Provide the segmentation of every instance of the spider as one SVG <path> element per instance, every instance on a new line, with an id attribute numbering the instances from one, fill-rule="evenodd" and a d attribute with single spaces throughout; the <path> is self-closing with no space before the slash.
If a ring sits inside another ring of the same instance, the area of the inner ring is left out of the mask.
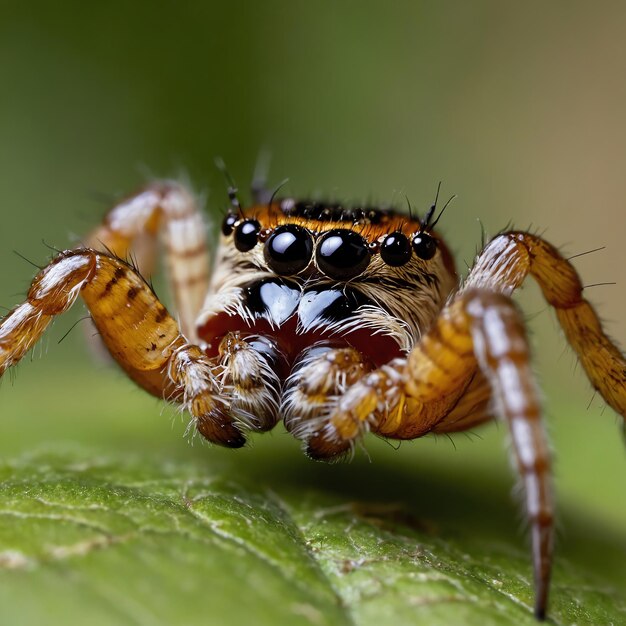
<path id="1" fill-rule="evenodd" d="M 276 197 L 258 185 L 253 188 L 253 205 L 243 210 L 231 180 L 230 208 L 221 225 L 221 237 L 210 274 L 205 222 L 193 195 L 177 181 L 157 181 L 113 207 L 82 247 L 62 252 L 35 276 L 25 302 L 12 309 L 0 323 L 0 374 L 23 358 L 55 316 L 65 312 L 81 295 L 107 349 L 131 379 L 150 394 L 181 404 L 192 416 L 191 426 L 210 442 L 235 449 L 244 445 L 248 433 L 270 431 L 280 419 L 313 459 L 332 460 L 348 454 L 367 431 L 388 439 L 414 439 L 430 433 L 450 433 L 470 429 L 497 416 L 508 422 L 516 465 L 524 487 L 526 513 L 531 531 L 536 618 L 545 619 L 553 554 L 554 507 L 551 480 L 551 459 L 522 316 L 510 296 L 529 274 L 536 279 L 594 387 L 617 413 L 626 417 L 626 358 L 604 333 L 593 307 L 583 298 L 581 280 L 573 267 L 550 243 L 526 231 L 502 232 L 484 246 L 465 280 L 460 284 L 449 249 L 435 228 L 437 200 L 422 219 L 393 210 Z M 159 233 L 162 237 L 179 321 L 168 312 L 141 274 L 149 274 Z"/>

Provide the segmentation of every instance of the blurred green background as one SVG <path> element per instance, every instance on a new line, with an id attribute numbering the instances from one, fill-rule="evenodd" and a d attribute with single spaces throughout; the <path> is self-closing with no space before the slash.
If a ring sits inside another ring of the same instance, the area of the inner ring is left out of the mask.
<path id="1" fill-rule="evenodd" d="M 604 250 L 575 260 L 586 284 L 618 282 L 588 290 L 614 338 L 626 345 L 626 293 L 623 280 L 626 191 L 626 3 L 557 1 L 323 2 L 284 1 L 246 2 L 1 2 L 0 14 L 0 304 L 8 308 L 21 300 L 34 271 L 14 250 L 40 264 L 51 254 L 42 241 L 63 249 L 98 221 L 112 199 L 154 176 L 187 176 L 198 190 L 208 192 L 208 211 L 215 216 L 225 205 L 225 184 L 212 162 L 220 154 L 243 189 L 262 147 L 272 152 L 271 181 L 289 177 L 288 193 L 401 202 L 406 193 L 415 207 L 427 208 L 441 179 L 444 196 L 459 195 L 440 223 L 464 270 L 481 241 L 481 222 L 489 235 L 509 224 L 537 229 L 571 255 L 604 246 Z M 335 469 L 308 462 L 279 426 L 274 434 L 255 438 L 253 449 L 236 453 L 186 444 L 183 422 L 133 386 L 117 370 L 92 362 L 78 328 L 58 346 L 57 342 L 84 313 L 79 306 L 56 323 L 31 361 L 21 365 L 13 383 L 7 375 L 0 390 L 0 454 L 7 458 L 32 449 L 76 442 L 109 450 L 134 451 L 159 459 L 195 459 L 200 463 L 273 481 L 272 459 L 320 484 L 332 482 L 333 472 L 361 477 L 375 499 L 381 476 L 397 476 L 407 501 L 420 503 L 420 494 L 411 490 L 412 475 L 447 487 L 431 491 L 423 510 L 436 516 L 441 499 L 474 492 L 474 498 L 458 498 L 460 518 L 489 498 L 507 504 L 513 481 L 504 449 L 505 428 L 484 427 L 482 443 L 457 435 L 454 448 L 447 440 L 425 439 L 393 450 L 382 442 L 368 441 L 372 464 L 362 454 L 353 465 Z M 616 418 L 591 391 L 536 288 L 529 286 L 519 298 L 532 328 L 538 376 L 544 391 L 556 458 L 558 498 L 564 519 L 561 543 L 571 552 L 586 549 L 567 538 L 571 528 L 589 529 L 626 556 L 626 461 Z M 514 536 L 518 523 L 513 513 L 507 520 Z"/>

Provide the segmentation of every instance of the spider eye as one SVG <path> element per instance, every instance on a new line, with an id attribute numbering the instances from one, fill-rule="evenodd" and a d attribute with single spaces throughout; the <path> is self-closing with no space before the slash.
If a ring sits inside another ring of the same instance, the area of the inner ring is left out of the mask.
<path id="1" fill-rule="evenodd" d="M 223 235 L 228 236 L 231 234 L 234 229 L 234 226 L 238 219 L 237 215 L 233 213 L 228 213 L 225 217 L 222 223 L 222 227 L 221 228 Z"/>
<path id="2" fill-rule="evenodd" d="M 418 257 L 424 260 L 428 260 L 432 259 L 436 252 L 437 246 L 436 240 L 430 235 L 424 232 L 419 232 L 413 237 L 412 244 L 413 249 Z"/>
<path id="3" fill-rule="evenodd" d="M 277 227 L 268 239 L 264 247 L 264 254 L 267 265 L 278 275 L 291 275 L 299 273 L 308 266 L 312 256 L 313 242 L 310 233 L 305 229 L 296 225 L 288 224 Z"/>
<path id="4" fill-rule="evenodd" d="M 411 245 L 407 237 L 402 232 L 395 232 L 386 236 L 380 247 L 380 253 L 383 260 L 386 264 L 395 267 L 404 265 L 411 259 Z"/>
<path id="5" fill-rule="evenodd" d="M 366 241 L 357 233 L 351 230 L 343 229 L 333 229 L 324 234 L 317 247 L 316 254 L 317 265 L 322 272 L 332 278 L 339 280 L 348 280 L 362 273 L 368 266 L 371 256 Z"/>
<path id="6" fill-rule="evenodd" d="M 239 251 L 246 252 L 254 248 L 257 242 L 260 229 L 260 225 L 258 221 L 253 219 L 248 219 L 236 225 L 234 239 L 235 246 Z"/>

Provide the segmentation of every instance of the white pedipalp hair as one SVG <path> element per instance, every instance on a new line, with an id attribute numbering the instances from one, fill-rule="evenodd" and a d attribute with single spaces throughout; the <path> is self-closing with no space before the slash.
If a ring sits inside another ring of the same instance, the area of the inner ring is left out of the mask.
<path id="1" fill-rule="evenodd" d="M 264 355 L 248 346 L 245 341 L 241 341 L 238 349 L 231 353 L 227 351 L 219 365 L 224 368 L 220 377 L 221 393 L 229 399 L 229 411 L 237 425 L 247 429 L 258 430 L 265 430 L 269 425 L 273 425 L 278 418 L 281 386 L 278 376 L 268 363 Z"/>

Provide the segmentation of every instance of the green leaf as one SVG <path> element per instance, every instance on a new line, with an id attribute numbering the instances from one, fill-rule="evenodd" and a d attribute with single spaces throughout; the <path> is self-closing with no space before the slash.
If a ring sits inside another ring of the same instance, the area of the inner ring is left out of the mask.
<path id="1" fill-rule="evenodd" d="M 421 513 L 419 499 L 412 506 L 401 499 L 409 484 L 400 469 L 381 466 L 376 472 L 361 462 L 339 468 L 292 462 L 278 445 L 278 452 L 263 461 L 256 473 L 230 455 L 232 463 L 197 461 L 197 454 L 182 463 L 156 462 L 147 455 L 129 459 L 125 454 L 99 456 L 91 450 L 25 454 L 0 465 L 0 624 L 33 624 L 148 625 L 157 624 L 291 624 L 379 626 L 383 624 L 533 624 L 529 555 L 523 540 L 514 531 L 514 507 L 503 504 L 497 480 L 487 487 L 484 500 L 440 476 L 416 477 L 412 487 L 428 504 Z M 592 546 L 595 559 L 557 557 L 550 614 L 555 623 L 626 623 L 626 602 L 623 591 L 623 558 L 594 535 L 593 529 L 573 526 L 567 532 Z M 202 449 L 203 457 L 215 451 Z"/>
<path id="2" fill-rule="evenodd" d="M 170 423 L 158 402 L 134 388 L 115 370 L 64 369 L 37 359 L 19 372 L 18 383 L 0 388 L 0 625 L 92 625 L 296 624 L 367 625 L 533 624 L 530 557 L 519 502 L 510 496 L 514 480 L 504 448 L 506 428 L 482 427 L 480 440 L 457 435 L 454 446 L 447 439 L 428 437 L 394 448 L 371 436 L 364 441 L 372 461 L 359 449 L 353 463 L 334 465 L 314 463 L 302 456 L 298 445 L 279 425 L 272 433 L 252 438 L 250 447 L 237 451 L 187 443 L 183 438 L 184 422 Z M 614 419 L 584 410 L 585 404 L 577 400 L 549 413 L 556 463 L 559 526 L 550 611 L 555 624 L 626 624 L 626 501 L 623 482 L 626 460 Z"/>

